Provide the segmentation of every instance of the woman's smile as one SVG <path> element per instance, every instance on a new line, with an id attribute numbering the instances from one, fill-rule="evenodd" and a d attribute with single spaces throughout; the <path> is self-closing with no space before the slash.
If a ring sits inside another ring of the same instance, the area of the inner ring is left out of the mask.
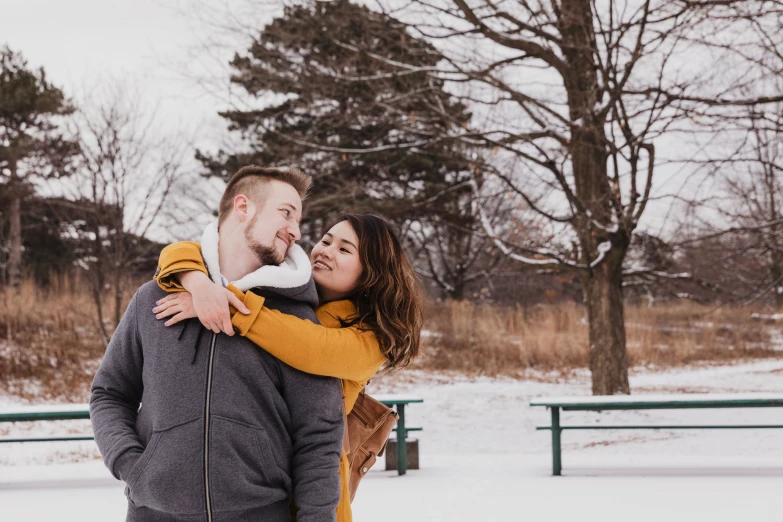
<path id="1" fill-rule="evenodd" d="M 333 269 L 323 262 L 319 260 L 318 260 L 314 262 L 313 267 L 314 269 L 331 270 Z"/>

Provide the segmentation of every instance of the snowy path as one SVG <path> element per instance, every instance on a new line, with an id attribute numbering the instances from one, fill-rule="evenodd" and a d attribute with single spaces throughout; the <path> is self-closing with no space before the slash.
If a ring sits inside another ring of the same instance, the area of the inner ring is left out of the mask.
<path id="1" fill-rule="evenodd" d="M 420 434 L 422 468 L 399 478 L 391 471 L 373 470 L 364 481 L 354 504 L 355 520 L 381 522 L 404 519 L 416 521 L 551 520 L 652 521 L 783 521 L 783 438 L 778 430 L 687 432 L 567 432 L 564 438 L 564 477 L 551 477 L 549 433 L 534 431 L 535 426 L 549 422 L 546 410 L 527 407 L 529 399 L 542 396 L 588 394 L 589 384 L 586 374 L 558 384 L 502 379 L 469 379 L 410 372 L 402 383 L 381 377 L 371 384 L 375 393 L 405 393 L 424 397 L 424 404 L 409 406 L 410 425 L 424 425 L 425 431 Z M 123 485 L 111 478 L 89 443 L 0 445 L 0 520 L 9 522 L 60 520 L 89 521 L 124 520 Z M 727 367 L 638 374 L 630 379 L 635 393 L 727 392 L 783 392 L 783 361 L 766 361 Z M 664 411 L 650 412 L 564 413 L 564 422 L 631 423 L 638 420 L 669 422 L 783 422 L 783 410 L 766 410 Z M 37 434 L 82 426 L 73 422 L 40 424 L 29 429 Z M 0 404 L 18 404 L 12 397 L 0 397 Z M 378 508 L 399 501 L 393 510 Z M 23 428 L 15 427 L 8 433 L 17 433 Z"/>
<path id="2" fill-rule="evenodd" d="M 668 462 L 649 457 L 628 462 L 615 458 L 608 461 L 613 471 L 587 471 L 576 476 L 549 477 L 549 459 L 517 455 L 461 456 L 430 455 L 426 461 L 426 467 L 401 478 L 389 471 L 372 472 L 363 483 L 354 505 L 354 518 L 358 521 L 389 522 L 400 520 L 443 522 L 499 520 L 524 520 L 632 522 L 690 521 L 731 522 L 750 520 L 758 522 L 779 521 L 783 512 L 783 458 L 775 464 L 744 459 L 678 459 Z M 87 463 L 26 468 L 25 478 L 17 477 L 10 485 L 4 476 L 0 488 L 0 519 L 7 521 L 55 521 L 104 522 L 124 519 L 125 504 L 121 485 L 110 477 L 99 461 Z M 583 470 L 592 463 L 590 458 L 573 458 Z M 393 510 L 378 508 L 399 502 Z"/>

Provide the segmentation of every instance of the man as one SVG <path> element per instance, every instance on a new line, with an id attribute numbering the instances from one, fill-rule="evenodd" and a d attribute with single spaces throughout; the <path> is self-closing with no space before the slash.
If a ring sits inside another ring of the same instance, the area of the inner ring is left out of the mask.
<path id="1" fill-rule="evenodd" d="M 339 459 L 343 433 L 340 386 L 337 380 L 306 374 L 287 366 L 242 337 L 221 333 L 217 326 L 210 332 L 194 319 L 169 329 L 151 313 L 157 300 L 166 295 L 153 281 L 138 289 L 116 331 L 93 382 L 90 408 L 95 440 L 112 475 L 126 482 L 129 521 L 289 521 L 289 502 L 294 498 L 299 522 L 334 520 L 339 496 Z M 267 169 L 246 166 L 231 179 L 221 200 L 217 227 L 201 240 L 205 258 L 211 254 L 210 275 L 218 281 L 232 281 L 265 297 L 267 306 L 317 322 L 313 311 L 317 298 L 308 263 L 288 262 L 277 268 L 288 252 L 300 249 L 294 243 L 300 236 L 301 202 L 312 180 L 296 169 Z M 286 278 L 267 274 L 284 269 L 290 272 Z M 284 280 L 277 288 L 258 288 Z"/>

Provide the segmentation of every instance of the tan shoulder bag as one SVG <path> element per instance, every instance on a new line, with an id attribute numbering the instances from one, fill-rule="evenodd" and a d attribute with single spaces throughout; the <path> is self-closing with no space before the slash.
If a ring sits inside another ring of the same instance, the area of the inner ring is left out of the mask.
<path id="1" fill-rule="evenodd" d="M 375 463 L 377 458 L 383 455 L 390 434 L 398 420 L 398 414 L 390 408 L 365 393 L 364 388 L 359 395 L 351 412 L 346 417 L 343 447 L 349 461 L 349 483 L 351 502 L 354 497 L 360 481 Z"/>

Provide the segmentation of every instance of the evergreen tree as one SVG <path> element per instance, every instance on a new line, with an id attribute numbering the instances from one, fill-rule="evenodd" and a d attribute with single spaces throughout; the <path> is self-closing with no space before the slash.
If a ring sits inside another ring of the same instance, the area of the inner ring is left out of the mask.
<path id="1" fill-rule="evenodd" d="M 18 287 L 21 279 L 22 253 L 22 234 L 21 205 L 23 200 L 33 195 L 33 183 L 38 180 L 60 177 L 70 173 L 70 162 L 78 148 L 75 142 L 65 137 L 57 118 L 73 113 L 74 109 L 66 99 L 62 91 L 48 82 L 43 69 L 31 70 L 21 55 L 12 51 L 7 47 L 0 48 L 0 179 L 3 183 L 3 189 L 8 200 L 9 237 L 7 249 L 7 272 L 9 286 Z"/>
<path id="2" fill-rule="evenodd" d="M 135 234 L 121 231 L 105 222 L 121 223 L 122 209 L 115 205 L 106 205 L 98 215 L 94 203 L 82 198 L 73 200 L 60 197 L 48 197 L 33 195 L 27 198 L 21 210 L 21 225 L 23 233 L 23 266 L 36 284 L 45 287 L 52 283 L 52 276 L 70 276 L 80 269 L 90 276 L 99 270 L 98 264 L 108 262 L 106 251 L 115 250 L 117 241 L 123 242 L 122 249 L 127 252 L 130 260 L 123 267 L 123 274 L 130 277 L 147 276 L 155 270 L 158 254 L 164 245 Z M 0 183 L 0 242 L 9 235 L 9 222 L 6 218 L 10 207 L 10 197 L 5 185 Z M 96 229 L 101 231 L 100 243 L 94 239 L 94 233 Z"/>
<path id="3" fill-rule="evenodd" d="M 373 209 L 400 223 L 438 213 L 446 214 L 458 206 L 445 204 L 465 190 L 448 190 L 469 178 L 473 164 L 464 146 L 447 137 L 467 125 L 471 114 L 444 90 L 444 81 L 429 74 L 443 57 L 431 44 L 409 35 L 401 24 L 386 16 L 345 0 L 288 7 L 282 16 L 269 23 L 245 54 L 234 56 L 232 83 L 241 86 L 252 99 L 268 101 L 263 108 L 255 110 L 232 110 L 220 113 L 229 123 L 230 130 L 241 132 L 245 146 L 242 151 L 221 151 L 216 155 L 197 154 L 210 174 L 227 179 L 240 167 L 249 163 L 270 166 L 298 166 L 314 177 L 313 195 L 306 203 L 305 233 L 316 234 L 340 211 L 347 208 Z M 463 217 L 458 217 L 459 225 L 464 228 Z"/>

